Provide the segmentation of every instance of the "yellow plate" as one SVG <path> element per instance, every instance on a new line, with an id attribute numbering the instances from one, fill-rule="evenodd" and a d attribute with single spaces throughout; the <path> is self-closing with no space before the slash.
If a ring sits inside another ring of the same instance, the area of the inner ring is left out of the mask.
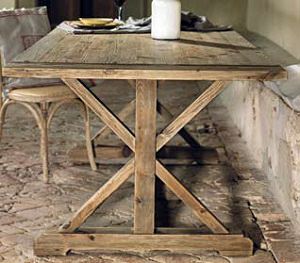
<path id="1" fill-rule="evenodd" d="M 117 20 L 110 22 L 104 25 L 106 27 L 110 27 L 123 25 L 124 24 Z"/>
<path id="2" fill-rule="evenodd" d="M 88 26 L 103 26 L 109 23 L 112 23 L 114 20 L 110 18 L 79 18 L 80 22 L 85 25 Z"/>

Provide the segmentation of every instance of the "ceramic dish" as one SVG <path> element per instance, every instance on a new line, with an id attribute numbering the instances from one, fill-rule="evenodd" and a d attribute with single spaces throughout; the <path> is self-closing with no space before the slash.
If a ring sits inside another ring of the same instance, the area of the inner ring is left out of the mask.
<path id="1" fill-rule="evenodd" d="M 121 25 L 123 25 L 119 22 L 115 21 L 108 23 L 107 23 L 103 25 L 86 25 L 84 24 L 80 21 L 75 21 L 70 24 L 74 27 L 85 29 L 111 29 Z"/>
<path id="2" fill-rule="evenodd" d="M 83 25 L 88 26 L 103 26 L 109 23 L 112 23 L 114 20 L 110 18 L 79 18 L 79 20 Z"/>

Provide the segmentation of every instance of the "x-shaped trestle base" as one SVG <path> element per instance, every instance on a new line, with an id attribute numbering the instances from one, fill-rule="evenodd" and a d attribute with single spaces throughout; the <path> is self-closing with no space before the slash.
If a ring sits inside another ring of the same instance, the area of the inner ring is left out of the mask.
<path id="1" fill-rule="evenodd" d="M 86 150 L 84 146 L 79 146 L 72 149 L 69 153 L 69 159 L 76 163 L 91 163 L 94 170 L 97 170 L 96 162 L 101 163 L 117 163 L 119 164 L 124 163 L 125 160 L 132 155 L 131 150 L 125 145 L 120 146 L 114 145 L 97 144 L 100 140 L 103 141 L 107 136 L 114 132 L 106 125 L 95 134 L 91 140 L 94 147 L 94 155 L 89 158 Z M 191 164 L 195 163 L 202 164 L 214 164 L 218 163 L 217 151 L 214 149 L 201 146 L 197 140 L 183 127 L 178 133 L 189 147 L 166 147 L 157 153 L 157 157 L 165 162 L 173 164 Z M 136 100 L 134 99 L 126 104 L 122 110 L 117 115 L 120 121 L 124 122 L 131 114 L 135 113 L 136 105 Z M 157 99 L 157 112 L 165 121 L 170 122 L 174 119 L 173 114 Z M 132 80 L 128 80 L 131 87 L 135 89 L 136 87 L 136 81 Z"/>
<path id="2" fill-rule="evenodd" d="M 216 97 L 223 91 L 225 83 L 221 81 L 216 81 L 191 104 L 157 136 L 156 127 L 157 81 L 149 80 L 136 80 L 136 126 L 135 135 L 98 99 L 78 80 L 74 79 L 62 79 L 118 137 L 135 153 L 135 157 L 126 164 L 81 207 L 68 222 L 61 227 L 60 233 L 44 234 L 36 241 L 35 250 L 36 255 L 63 254 L 70 250 L 97 250 L 101 249 L 134 250 L 215 250 L 225 255 L 243 256 L 252 254 L 252 242 L 240 235 L 230 235 L 228 231 L 223 225 L 205 205 L 182 185 L 177 178 L 170 173 L 156 158 L 156 153 L 163 147 L 188 123 Z M 75 232 L 100 205 L 127 180 L 133 173 L 135 175 L 134 212 L 134 221 L 133 234 L 101 234 L 97 233 L 81 234 Z M 155 234 L 155 173 L 174 194 L 193 210 L 196 215 L 215 235 Z"/>

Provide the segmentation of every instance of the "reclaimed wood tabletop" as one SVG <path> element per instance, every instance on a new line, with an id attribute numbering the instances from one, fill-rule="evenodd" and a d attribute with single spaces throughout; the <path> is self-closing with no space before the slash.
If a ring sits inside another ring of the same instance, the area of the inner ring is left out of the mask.
<path id="1" fill-rule="evenodd" d="M 4 75 L 30 77 L 57 77 L 62 78 L 75 76 L 79 78 L 128 79 L 163 79 L 186 80 L 222 80 L 271 79 L 286 78 L 286 73 L 280 66 L 275 64 L 257 48 L 235 31 L 203 33 L 193 32 L 182 32 L 181 40 L 171 41 L 160 41 L 151 39 L 150 34 L 121 34 L 99 35 L 75 35 L 56 28 L 55 30 L 17 57 L 4 68 Z"/>

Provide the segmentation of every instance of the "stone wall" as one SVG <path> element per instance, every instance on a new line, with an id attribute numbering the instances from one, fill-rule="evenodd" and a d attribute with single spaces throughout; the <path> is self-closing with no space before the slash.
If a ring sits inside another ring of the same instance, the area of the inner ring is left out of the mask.
<path id="1" fill-rule="evenodd" d="M 242 138 L 246 141 L 249 150 L 255 159 L 258 165 L 270 179 L 270 186 L 284 209 L 294 223 L 300 222 L 300 121 L 300 115 L 294 112 L 276 95 L 270 90 L 264 87 L 261 82 L 236 82 L 231 85 L 222 94 L 219 99 L 227 108 L 234 122 L 240 130 Z"/>

